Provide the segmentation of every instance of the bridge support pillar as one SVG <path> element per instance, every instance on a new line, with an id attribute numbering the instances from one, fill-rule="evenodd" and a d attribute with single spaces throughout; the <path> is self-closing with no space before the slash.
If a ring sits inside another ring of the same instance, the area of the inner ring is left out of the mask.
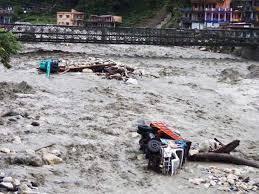
<path id="1" fill-rule="evenodd" d="M 252 47 L 242 47 L 241 50 L 241 55 L 242 57 L 247 59 L 259 61 L 259 47 L 257 46 L 258 47 L 254 46 L 250 46 Z"/>

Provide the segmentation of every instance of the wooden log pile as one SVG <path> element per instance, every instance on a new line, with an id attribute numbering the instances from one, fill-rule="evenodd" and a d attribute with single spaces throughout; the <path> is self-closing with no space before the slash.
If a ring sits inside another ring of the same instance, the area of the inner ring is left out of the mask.
<path id="1" fill-rule="evenodd" d="M 60 68 L 59 73 L 63 74 L 69 72 L 84 72 L 86 68 L 87 69 L 88 69 L 100 76 L 103 76 L 108 79 L 113 79 L 126 81 L 129 78 L 134 74 L 134 68 L 128 67 L 130 66 L 115 64 L 117 63 L 97 63 L 93 64 L 86 65 L 88 64 L 76 65 L 60 66 Z"/>

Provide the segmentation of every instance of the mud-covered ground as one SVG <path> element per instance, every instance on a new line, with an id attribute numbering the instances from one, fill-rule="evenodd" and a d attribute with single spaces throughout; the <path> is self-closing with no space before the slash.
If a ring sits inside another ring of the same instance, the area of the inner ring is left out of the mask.
<path id="1" fill-rule="evenodd" d="M 58 150 L 63 163 L 54 165 L 45 165 L 38 167 L 27 165 L 9 164 L 5 154 L 1 153 L 0 171 L 23 180 L 28 179 L 37 182 L 40 193 L 146 193 L 154 192 L 165 193 L 225 193 L 216 187 L 206 188 L 201 185 L 194 185 L 189 182 L 189 178 L 204 177 L 204 168 L 212 165 L 222 168 L 245 168 L 232 165 L 227 165 L 200 163 L 189 163 L 178 175 L 171 177 L 164 176 L 147 170 L 147 162 L 138 150 L 138 143 L 139 137 L 136 132 L 136 125 L 144 120 L 149 121 L 164 121 L 180 131 L 184 137 L 196 143 L 215 137 L 226 143 L 235 139 L 241 139 L 241 144 L 236 154 L 246 158 L 259 161 L 259 89 L 258 62 L 249 61 L 226 54 L 205 52 L 190 48 L 146 46 L 110 45 L 77 45 L 67 44 L 51 45 L 37 44 L 24 46 L 24 53 L 12 58 L 13 69 L 9 70 L 0 67 L 0 82 L 28 82 L 25 92 L 23 84 L 9 93 L 3 92 L 4 85 L 6 91 L 6 84 L 2 84 L 0 90 L 0 114 L 11 110 L 18 112 L 18 116 L 0 118 L 0 147 L 9 148 L 14 155 L 25 151 L 29 152 L 53 144 L 48 150 Z M 138 85 L 126 84 L 122 81 L 105 79 L 92 73 L 69 73 L 61 75 L 53 75 L 48 80 L 43 73 L 39 75 L 36 69 L 39 60 L 45 58 L 55 58 L 64 59 L 76 62 L 83 62 L 89 57 L 98 57 L 104 59 L 110 59 L 135 68 L 136 72 L 141 72 L 142 76 L 137 76 Z M 259 171 L 255 169 L 250 169 L 249 176 L 254 178 L 259 177 Z M 38 122 L 41 126 L 31 126 L 32 121 Z"/>

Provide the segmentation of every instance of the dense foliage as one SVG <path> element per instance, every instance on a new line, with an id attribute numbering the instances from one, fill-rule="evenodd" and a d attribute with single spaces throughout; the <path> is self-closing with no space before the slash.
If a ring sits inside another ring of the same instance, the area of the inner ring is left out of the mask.
<path id="1" fill-rule="evenodd" d="M 5 67 L 9 68 L 12 66 L 8 63 L 10 62 L 10 57 L 12 54 L 16 54 L 19 50 L 21 46 L 20 47 L 20 43 L 17 40 L 15 36 L 11 33 L 1 30 L 0 33 L 0 61 Z"/>
<path id="2" fill-rule="evenodd" d="M 34 23 L 55 23 L 56 11 L 65 10 L 69 10 L 72 8 L 76 8 L 77 10 L 85 12 L 87 16 L 93 14 L 102 15 L 106 14 L 110 14 L 119 15 L 123 16 L 125 26 L 132 26 L 143 21 L 147 18 L 154 16 L 162 7 L 167 7 L 167 9 L 173 13 L 173 17 L 176 23 L 177 21 L 178 23 L 179 13 L 176 8 L 189 4 L 190 0 L 22 0 L 0 0 L 0 6 L 13 6 L 15 11 L 15 19 L 21 21 L 26 21 Z M 25 9 L 30 9 L 25 12 L 24 14 Z"/>

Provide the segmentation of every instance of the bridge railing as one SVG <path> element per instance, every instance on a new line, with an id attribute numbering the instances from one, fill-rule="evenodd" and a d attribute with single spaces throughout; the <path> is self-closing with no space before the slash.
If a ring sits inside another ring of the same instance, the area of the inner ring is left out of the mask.
<path id="1" fill-rule="evenodd" d="M 126 44 L 142 44 L 165 45 L 213 45 L 218 46 L 222 45 L 237 46 L 250 45 L 254 46 L 259 45 L 259 30 L 257 29 L 230 30 L 222 29 L 199 30 L 183 29 L 165 29 L 143 28 L 112 28 L 90 27 L 85 28 L 81 27 L 54 26 L 52 25 L 23 25 L 6 25 L 1 27 L 3 27 L 17 35 L 17 36 L 21 41 L 50 42 L 59 42 L 86 43 L 90 42 L 97 43 Z"/>

